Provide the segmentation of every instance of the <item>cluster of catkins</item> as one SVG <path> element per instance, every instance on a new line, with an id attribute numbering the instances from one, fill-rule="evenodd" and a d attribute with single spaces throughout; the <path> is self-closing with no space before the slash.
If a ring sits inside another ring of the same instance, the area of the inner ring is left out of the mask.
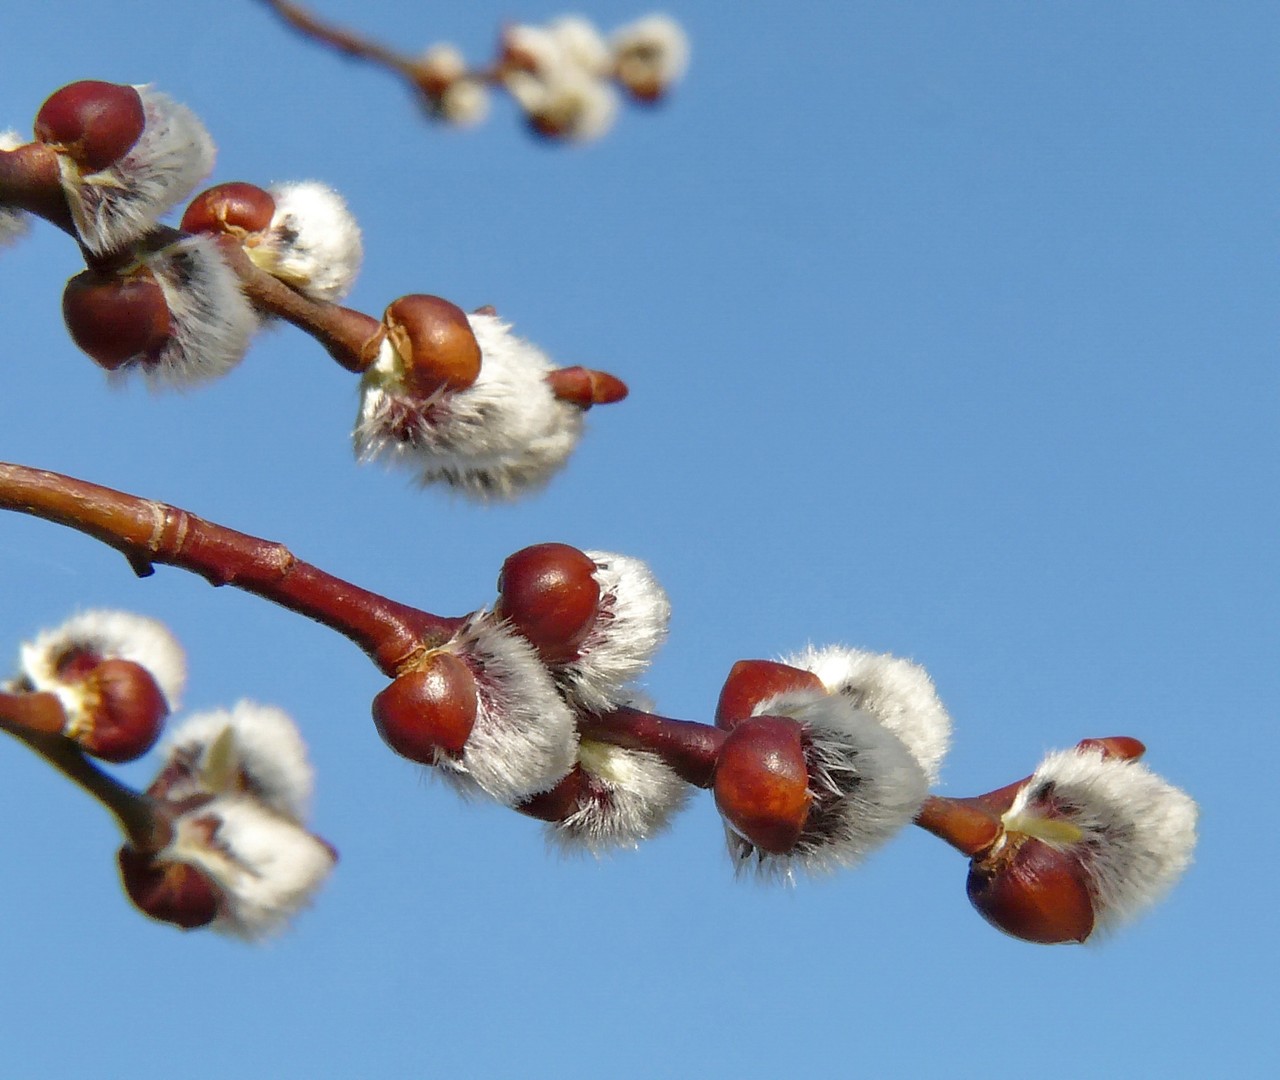
<path id="1" fill-rule="evenodd" d="M 350 369 L 361 373 L 360 405 L 353 436 L 357 456 L 407 465 L 423 483 L 442 482 L 477 498 L 509 498 L 541 486 L 565 463 L 583 434 L 583 413 L 593 405 L 621 400 L 627 387 L 613 376 L 580 367 L 559 368 L 488 308 L 469 314 L 439 296 L 409 295 L 390 304 L 380 320 L 336 306 L 350 291 L 363 258 L 360 230 L 339 194 L 317 182 L 282 183 L 266 189 L 240 182 L 219 185 L 198 195 L 185 210 L 179 232 L 156 224 L 213 168 L 214 144 L 193 112 L 151 88 L 82 80 L 55 92 L 38 111 L 34 143 L 22 143 L 12 132 L 0 136 L 0 153 L 54 150 L 62 192 L 91 267 L 69 280 L 63 296 L 63 316 L 74 342 L 115 377 L 138 371 L 151 387 L 185 387 L 224 375 L 240 362 L 269 313 L 250 302 L 231 256 L 241 257 L 312 304 L 315 317 L 293 316 Z M 0 240 L 17 235 L 26 222 L 20 210 L 0 207 Z"/>
<path id="2" fill-rule="evenodd" d="M 470 125 L 485 119 L 489 108 L 488 85 L 495 83 L 511 94 L 533 131 L 550 138 L 585 142 L 606 134 L 618 113 L 618 86 L 637 102 L 652 103 L 660 100 L 683 75 L 690 55 L 687 37 L 678 23 L 664 15 L 652 15 L 618 29 L 606 38 L 590 21 L 579 16 L 560 17 L 543 26 L 513 24 L 504 29 L 493 71 L 483 72 L 469 68 L 460 51 L 450 43 L 433 46 L 414 64 L 417 84 L 432 116 L 454 125 Z"/>
<path id="3" fill-rule="evenodd" d="M 373 702 L 374 719 L 385 741 L 403 756 L 430 765 L 464 793 L 478 793 L 548 822 L 549 838 L 559 846 L 600 852 L 635 845 L 664 828 L 695 786 L 712 790 L 734 866 L 767 879 L 791 881 L 797 870 L 820 873 L 856 864 L 922 814 L 950 740 L 950 720 L 925 669 L 905 659 L 843 647 L 808 648 L 780 661 L 740 661 L 723 686 L 713 726 L 653 716 L 635 685 L 667 633 L 669 601 L 647 567 L 634 558 L 545 543 L 518 552 L 504 563 L 494 607 L 473 614 L 451 640 L 418 656 Z M 971 850 L 970 900 L 994 926 L 1029 941 L 1081 941 L 1147 905 L 1168 889 L 1189 863 L 1195 840 L 1195 803 L 1132 759 L 1142 750 L 1134 740 L 1085 740 L 1077 749 L 1050 755 L 1031 777 L 984 804 L 990 833 Z M 1064 889 L 1075 903 L 1068 920 L 1057 915 Z"/>
<path id="4" fill-rule="evenodd" d="M 117 858 L 126 895 L 147 915 L 188 929 L 204 926 L 244 939 L 258 939 L 280 928 L 308 904 L 337 861 L 335 850 L 305 827 L 314 779 L 304 743 L 292 720 L 278 709 L 242 701 L 231 709 L 192 714 L 172 732 L 159 774 L 145 792 L 136 793 L 116 784 L 117 799 L 127 799 L 149 827 L 133 831 Z M 19 674 L 3 686 L 3 692 L 34 702 L 41 694 L 55 701 L 62 727 L 52 732 L 72 741 L 88 756 L 114 762 L 135 761 L 155 745 L 170 712 L 179 707 L 187 667 L 181 647 L 161 623 L 132 613 L 88 610 L 21 646 Z"/>

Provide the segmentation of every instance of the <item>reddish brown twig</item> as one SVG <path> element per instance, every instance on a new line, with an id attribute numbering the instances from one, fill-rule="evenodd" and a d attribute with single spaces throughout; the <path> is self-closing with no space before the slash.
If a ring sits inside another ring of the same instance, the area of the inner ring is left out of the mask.
<path id="1" fill-rule="evenodd" d="M 171 565 L 198 574 L 215 586 L 230 585 L 260 596 L 330 627 L 356 643 L 386 675 L 394 677 L 427 649 L 447 640 L 463 620 L 442 618 L 366 590 L 297 559 L 285 546 L 226 528 L 169 505 L 54 473 L 0 462 L 0 507 L 25 513 L 79 530 L 120 551 L 141 577 L 152 572 L 152 563 Z"/>

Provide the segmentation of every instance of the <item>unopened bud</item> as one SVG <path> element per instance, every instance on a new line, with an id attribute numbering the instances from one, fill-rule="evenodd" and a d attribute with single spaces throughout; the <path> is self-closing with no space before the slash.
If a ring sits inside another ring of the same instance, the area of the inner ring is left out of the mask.
<path id="1" fill-rule="evenodd" d="M 792 851 L 804 831 L 811 802 L 802 728 L 796 721 L 785 717 L 763 716 L 743 720 L 735 725 L 720 750 L 714 775 L 713 788 L 717 807 L 733 831 L 767 854 L 784 855 Z"/>
<path id="2" fill-rule="evenodd" d="M 268 192 L 257 186 L 243 182 L 229 182 L 211 188 L 198 195 L 188 206 L 182 218 L 180 227 L 186 232 L 242 236 L 259 232 L 269 227 L 276 208 L 274 199 Z"/>
<path id="3" fill-rule="evenodd" d="M 158 354 L 169 340 L 171 331 L 171 314 L 162 289 L 148 269 L 140 269 L 130 275 L 122 276 L 87 270 L 69 279 L 63 294 L 63 318 L 75 344 L 100 366 L 109 371 L 117 370 L 132 360 L 149 358 Z"/>
<path id="4" fill-rule="evenodd" d="M 464 661 L 449 653 L 433 652 L 418 669 L 398 677 L 373 699 L 372 712 L 379 734 L 392 749 L 406 758 L 426 764 L 434 764 L 440 753 L 461 754 L 473 729 L 477 713 L 477 689 L 475 679 Z"/>
<path id="5" fill-rule="evenodd" d="M 146 121 L 142 99 L 135 87 L 92 80 L 85 80 L 70 84 L 53 93 L 42 105 L 35 120 L 34 131 L 36 139 L 52 146 L 68 156 L 86 173 L 97 173 L 122 159 L 141 137 Z"/>
<path id="6" fill-rule="evenodd" d="M 970 902 L 989 924 L 1021 940 L 1046 944 L 1083 942 L 1094 929 L 1094 909 L 1088 879 L 1077 857 L 1035 838 L 1019 835 L 997 845 L 992 854 L 972 861 L 966 887 Z"/>
<path id="7" fill-rule="evenodd" d="M 566 663 L 576 657 L 595 620 L 600 599 L 600 587 L 595 577 L 597 564 L 583 552 L 569 545 L 558 543 L 545 543 L 525 548 L 513 554 L 504 562 L 498 581 L 499 598 L 496 613 L 507 620 L 534 647 L 546 664 Z"/>
<path id="8" fill-rule="evenodd" d="M 427 398 L 440 389 L 461 390 L 473 384 L 480 373 L 481 351 L 464 310 L 442 298 L 419 293 L 398 298 L 386 309 L 383 320 L 388 329 L 388 336 L 401 360 L 406 390 L 417 397 Z"/>
<path id="9" fill-rule="evenodd" d="M 579 406 L 585 410 L 596 404 L 609 404 L 625 399 L 629 392 L 627 385 L 620 379 L 608 373 L 578 366 L 554 370 L 546 377 L 556 398 Z"/>
<path id="10" fill-rule="evenodd" d="M 98 664 L 80 683 L 82 707 L 69 716 L 69 726 L 63 733 L 76 740 L 87 753 L 107 761 L 121 763 L 134 760 L 146 753 L 158 739 L 169 711 L 164 695 L 153 676 L 141 665 L 123 659 L 107 659 Z"/>
<path id="11" fill-rule="evenodd" d="M 131 902 L 143 913 L 154 919 L 170 923 L 185 929 L 193 929 L 209 925 L 219 914 L 219 893 L 208 876 L 191 864 L 174 861 L 161 861 L 125 846 L 117 856 L 123 886 Z"/>
<path id="12" fill-rule="evenodd" d="M 740 721 L 757 713 L 767 702 L 781 694 L 796 691 L 822 691 L 824 687 L 820 679 L 811 672 L 768 660 L 743 660 L 735 663 L 722 688 L 715 715 L 715 724 L 722 729 L 732 728 Z"/>

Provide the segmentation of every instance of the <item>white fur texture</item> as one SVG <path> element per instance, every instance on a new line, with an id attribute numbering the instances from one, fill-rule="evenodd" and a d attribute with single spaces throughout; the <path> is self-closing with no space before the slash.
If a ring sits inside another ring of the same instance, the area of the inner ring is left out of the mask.
<path id="1" fill-rule="evenodd" d="M 202 767 L 207 767 L 210 748 L 229 729 L 234 749 L 229 789 L 249 795 L 278 814 L 300 823 L 306 818 L 314 786 L 314 774 L 302 736 L 293 720 L 281 709 L 242 700 L 230 710 L 216 710 L 195 714 L 186 719 L 173 733 L 169 741 L 168 763 L 180 763 L 191 776 L 190 784 L 170 788 L 165 796 L 173 801 L 202 792 L 222 794 L 201 784 Z"/>
<path id="2" fill-rule="evenodd" d="M 856 864 L 911 822 L 927 795 L 928 783 L 923 770 L 902 741 L 845 697 L 804 691 L 779 696 L 772 700 L 767 714 L 793 717 L 804 727 L 812 803 L 803 833 L 790 854 L 767 854 L 726 826 L 730 854 L 739 871 L 754 870 L 764 879 L 792 881 L 796 868 L 812 874 L 827 872 Z"/>
<path id="3" fill-rule="evenodd" d="M 931 784 L 937 784 L 941 764 L 950 745 L 951 719 L 938 697 L 931 678 L 921 665 L 884 653 L 876 653 L 840 646 L 817 648 L 810 646 L 801 652 L 782 658 L 782 663 L 810 671 L 818 677 L 830 693 L 847 697 L 854 706 L 871 715 L 904 742 L 921 766 Z"/>
<path id="4" fill-rule="evenodd" d="M 538 130 L 577 142 L 585 142 L 600 138 L 612 128 L 618 109 L 618 98 L 612 86 L 572 63 L 565 63 L 538 74 L 522 71 L 508 72 L 503 80 L 511 95 Z"/>
<path id="5" fill-rule="evenodd" d="M 289 818 L 277 814 L 250 797 L 223 796 L 179 816 L 171 844 L 157 855 L 157 861 L 178 861 L 197 867 L 212 879 L 221 894 L 218 913 L 211 928 L 237 938 L 257 940 L 277 931 L 309 903 L 337 861 L 333 849 Z"/>
<path id="6" fill-rule="evenodd" d="M 645 672 L 656 652 L 665 640 L 670 620 L 670 600 L 645 563 L 635 558 L 602 551 L 588 551 L 584 554 L 596 564 L 595 578 L 600 588 L 600 609 L 591 630 L 579 649 L 579 657 L 556 672 L 558 682 L 572 703 L 591 712 L 603 712 L 615 707 L 632 695 L 625 685 Z"/>
<path id="7" fill-rule="evenodd" d="M 620 847 L 632 848 L 662 831 L 685 805 L 692 789 L 655 755 L 647 752 L 628 750 L 598 742 L 583 740 L 578 747 L 578 764 L 591 781 L 591 794 L 579 803 L 577 810 L 563 821 L 546 825 L 547 841 L 567 852 L 585 851 L 598 856 Z"/>
<path id="8" fill-rule="evenodd" d="M 476 679 L 478 699 L 477 718 L 463 751 L 457 757 L 439 752 L 434 763 L 438 773 L 464 794 L 483 793 L 510 807 L 554 786 L 570 771 L 576 759 L 578 742 L 574 718 L 530 644 L 487 612 L 477 613 L 444 649 L 466 662 Z"/>
<path id="9" fill-rule="evenodd" d="M 509 325 L 492 315 L 467 316 L 482 353 L 480 374 L 473 385 L 461 391 L 440 392 L 423 401 L 404 393 L 402 364 L 389 340 L 384 343 L 378 359 L 361 380 L 361 410 L 352 438 L 361 461 L 383 459 L 420 469 L 423 483 L 441 481 L 475 498 L 511 498 L 544 484 L 567 459 L 583 431 L 582 409 L 555 398 L 545 378 L 554 368 L 540 350 L 511 333 Z"/>
<path id="10" fill-rule="evenodd" d="M 1094 899 L 1095 933 L 1089 940 L 1129 919 L 1159 900 L 1190 865 L 1196 841 L 1197 806 L 1194 800 L 1137 761 L 1103 757 L 1099 751 L 1086 748 L 1054 752 L 1048 755 L 1018 794 L 1004 820 L 1037 815 L 1037 804 L 1051 803 L 1053 817 L 1067 820 L 1083 831 L 1083 838 L 1074 842 L 1045 840 L 1050 846 L 1077 854 L 1089 878 Z"/>
<path id="11" fill-rule="evenodd" d="M 620 28 L 610 35 L 618 79 L 628 86 L 654 86 L 665 88 L 681 78 L 687 69 L 689 58 L 689 40 L 680 24 L 666 15 L 651 15 Z"/>
<path id="12" fill-rule="evenodd" d="M 167 210 L 192 193 L 196 184 L 212 170 L 216 149 L 206 129 L 191 110 L 148 86 L 134 86 L 142 100 L 146 123 L 139 139 L 121 160 L 99 173 L 83 174 L 66 155 L 60 157 L 62 183 L 80 239 L 91 252 L 101 254 L 126 247 L 147 232 Z"/>
<path id="13" fill-rule="evenodd" d="M 0 247 L 16 241 L 29 231 L 29 221 L 30 215 L 23 211 L 8 207 L 0 206 Z M 11 151 L 27 144 L 29 140 L 25 139 L 17 132 L 11 129 L 0 131 L 0 151 Z"/>
<path id="14" fill-rule="evenodd" d="M 102 659 L 122 659 L 138 664 L 149 672 L 162 692 L 171 712 L 179 708 L 186 677 L 185 652 L 166 626 L 156 620 L 128 612 L 105 610 L 89 610 L 72 617 L 58 627 L 40 632 L 34 640 L 21 646 L 20 659 L 22 675 L 34 690 L 57 693 L 65 706 L 79 702 L 74 688 L 58 675 L 58 662 L 70 651 L 92 652 Z"/>
<path id="15" fill-rule="evenodd" d="M 440 96 L 432 111 L 434 115 L 445 122 L 458 127 L 470 127 L 483 122 L 489 115 L 491 104 L 489 89 L 482 81 L 470 78 L 460 78 L 449 85 Z"/>
<path id="16" fill-rule="evenodd" d="M 594 24 L 584 17 L 571 15 L 558 17 L 550 22 L 546 29 L 567 61 L 571 62 L 585 72 L 598 78 L 609 76 L 613 67 L 613 56 L 609 45 Z"/>
<path id="17" fill-rule="evenodd" d="M 336 303 L 349 293 L 360 269 L 363 253 L 360 229 L 342 197 L 326 185 L 311 180 L 274 185 L 269 190 L 277 207 L 270 224 L 246 249 L 256 264 L 311 299 Z"/>
<path id="18" fill-rule="evenodd" d="M 220 255 L 215 238 L 203 235 L 188 236 L 146 257 L 145 264 L 161 288 L 170 312 L 171 327 L 169 339 L 155 357 L 137 357 L 111 375 L 118 380 L 138 369 L 152 390 L 181 388 L 224 376 L 242 360 L 260 323 L 236 276 Z"/>

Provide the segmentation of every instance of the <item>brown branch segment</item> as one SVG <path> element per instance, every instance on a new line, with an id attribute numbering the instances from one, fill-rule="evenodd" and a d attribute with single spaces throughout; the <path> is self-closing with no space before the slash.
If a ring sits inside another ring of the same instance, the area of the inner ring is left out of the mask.
<path id="1" fill-rule="evenodd" d="M 245 534 L 200 518 L 178 508 L 58 474 L 19 465 L 0 463 L 0 508 L 18 511 L 81 531 L 120 551 L 141 577 L 152 572 L 152 563 L 171 565 L 202 576 L 214 586 L 233 585 L 321 623 L 351 639 L 391 678 L 410 665 L 424 650 L 446 641 L 464 620 L 439 617 L 366 590 L 297 559 L 284 545 Z"/>

